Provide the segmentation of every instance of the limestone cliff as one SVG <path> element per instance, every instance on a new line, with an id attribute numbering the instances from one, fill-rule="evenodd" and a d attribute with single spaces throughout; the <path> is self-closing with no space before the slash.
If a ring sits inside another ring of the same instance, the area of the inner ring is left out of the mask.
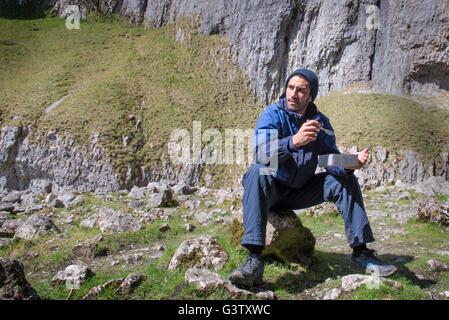
<path id="1" fill-rule="evenodd" d="M 307 67 L 316 71 L 320 80 L 320 95 L 357 83 L 371 81 L 375 88 L 381 92 L 394 94 L 407 93 L 429 94 L 438 89 L 449 90 L 449 2 L 434 0 L 331 0 L 313 0 L 303 1 L 281 0 L 250 0 L 246 1 L 232 0 L 104 0 L 98 1 L 58 0 L 54 8 L 65 18 L 68 4 L 79 4 L 84 15 L 90 10 L 99 10 L 110 13 L 120 13 L 128 17 L 131 22 L 142 22 L 148 27 L 159 27 L 186 17 L 200 17 L 201 25 L 198 31 L 207 34 L 218 34 L 226 36 L 230 43 L 234 58 L 249 77 L 252 89 L 264 104 L 273 101 L 283 90 L 285 76 L 296 67 Z"/>

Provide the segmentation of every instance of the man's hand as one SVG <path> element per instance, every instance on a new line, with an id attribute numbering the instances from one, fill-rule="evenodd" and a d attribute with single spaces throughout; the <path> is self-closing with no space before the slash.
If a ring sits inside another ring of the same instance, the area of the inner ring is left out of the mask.
<path id="1" fill-rule="evenodd" d="M 358 166 L 354 166 L 344 167 L 346 169 L 353 169 L 351 170 L 361 169 L 366 163 L 368 159 L 369 153 L 369 149 L 367 148 L 366 147 L 363 151 L 356 153 L 358 156 L 358 161 L 359 165 Z"/>
<path id="2" fill-rule="evenodd" d="M 298 147 L 306 145 L 310 142 L 316 140 L 318 133 L 320 129 L 320 124 L 318 121 L 314 120 L 307 120 L 301 127 L 299 131 L 292 138 L 293 145 L 297 148 Z"/>

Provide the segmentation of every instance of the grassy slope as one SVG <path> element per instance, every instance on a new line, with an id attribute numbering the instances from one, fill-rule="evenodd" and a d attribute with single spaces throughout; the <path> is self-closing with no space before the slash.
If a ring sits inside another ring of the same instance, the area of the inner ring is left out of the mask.
<path id="1" fill-rule="evenodd" d="M 333 92 L 328 95 L 317 99 L 317 105 L 320 110 L 329 117 L 336 133 L 337 143 L 348 147 L 353 146 L 363 149 L 369 145 L 376 146 L 385 146 L 391 152 L 408 149 L 416 151 L 424 156 L 426 160 L 441 158 L 441 152 L 448 149 L 449 133 L 449 113 L 447 109 L 439 108 L 433 105 L 429 106 L 416 102 L 410 97 L 393 96 L 389 95 L 368 93 L 355 93 Z"/>
<path id="2" fill-rule="evenodd" d="M 214 128 L 222 131 L 226 128 L 253 128 L 259 112 L 252 94 L 246 88 L 246 81 L 240 72 L 227 56 L 218 52 L 220 48 L 227 49 L 227 42 L 216 36 L 210 37 L 186 34 L 191 40 L 183 44 L 174 40 L 177 30 L 175 25 L 153 30 L 147 30 L 118 23 L 82 21 L 80 30 L 67 30 L 63 19 L 48 18 L 33 20 L 0 20 L 0 89 L 3 93 L 0 99 L 0 125 L 13 124 L 31 125 L 35 132 L 46 132 L 51 129 L 74 137 L 77 143 L 85 143 L 90 135 L 99 132 L 101 141 L 107 148 L 116 168 L 124 175 L 127 165 L 134 162 L 139 166 L 157 163 L 166 152 L 171 131 L 177 128 L 192 130 L 192 121 L 201 121 L 202 129 Z M 69 94 L 60 106 L 47 114 L 43 111 L 52 103 Z M 130 137 L 127 148 L 123 146 L 122 136 Z M 136 123 L 139 119 L 143 125 L 136 130 Z M 183 28 L 187 30 L 192 27 L 184 23 Z M 129 115 L 134 115 L 134 120 L 129 120 Z"/>

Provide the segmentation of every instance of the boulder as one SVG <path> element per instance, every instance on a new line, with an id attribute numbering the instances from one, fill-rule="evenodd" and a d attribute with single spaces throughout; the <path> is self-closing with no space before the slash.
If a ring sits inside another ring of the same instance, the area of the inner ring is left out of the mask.
<path id="1" fill-rule="evenodd" d="M 324 297 L 323 295 L 323 300 L 337 300 L 341 293 L 341 290 L 338 288 L 334 288 L 325 293 Z"/>
<path id="2" fill-rule="evenodd" d="M 177 269 L 186 266 L 193 266 L 201 268 L 212 268 L 216 270 L 222 269 L 228 258 L 228 256 L 223 247 L 217 242 L 216 238 L 209 236 L 198 236 L 185 241 L 179 246 L 171 260 L 168 267 L 169 270 Z"/>
<path id="3" fill-rule="evenodd" d="M 54 232 L 59 233 L 60 231 L 49 217 L 45 215 L 41 214 L 34 214 L 24 223 L 15 231 L 14 238 L 22 239 L 26 240 L 30 240 L 37 236 L 41 235 L 45 235 Z"/>
<path id="4" fill-rule="evenodd" d="M 29 284 L 25 277 L 24 266 L 20 261 L 11 258 L 5 257 L 7 258 L 0 258 L 0 300 L 4 299 L 7 300 L 15 299 L 32 300 L 37 300 L 41 298 L 39 296 L 33 287 Z"/>
<path id="5" fill-rule="evenodd" d="M 264 257 L 270 257 L 285 262 L 287 261 L 297 263 L 308 265 L 311 263 L 311 258 L 313 254 L 316 240 L 309 228 L 303 226 L 300 220 L 292 210 L 278 208 L 270 210 L 268 216 L 266 234 L 266 246 L 262 253 Z M 238 228 L 235 224 L 243 225 L 243 216 L 240 210 L 236 215 L 234 220 L 234 224 L 231 228 L 231 238 L 241 240 L 243 227 Z"/>
<path id="6" fill-rule="evenodd" d="M 15 209 L 15 205 L 13 203 L 7 202 L 0 202 L 0 211 L 14 212 Z"/>
<path id="7" fill-rule="evenodd" d="M 172 187 L 173 192 L 177 195 L 190 195 L 196 192 L 199 189 L 196 187 L 194 187 L 182 182 Z"/>
<path id="8" fill-rule="evenodd" d="M 414 185 L 414 189 L 418 192 L 422 193 L 430 197 L 434 196 L 437 193 L 443 195 L 449 195 L 449 184 L 447 180 L 446 181 L 444 177 L 438 176 L 432 176 L 427 178 L 423 181 L 419 182 Z"/>
<path id="9" fill-rule="evenodd" d="M 303 226 L 300 220 L 292 210 L 278 210 L 269 212 L 266 233 L 266 247 L 263 252 L 264 255 L 273 255 L 281 260 L 308 264 L 311 262 L 316 240 L 311 231 Z"/>

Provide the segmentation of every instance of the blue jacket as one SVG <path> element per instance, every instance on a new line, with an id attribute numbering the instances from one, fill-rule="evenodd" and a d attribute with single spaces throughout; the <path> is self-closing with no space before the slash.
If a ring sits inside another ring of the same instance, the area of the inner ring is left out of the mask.
<path id="1" fill-rule="evenodd" d="M 280 98 L 279 100 L 266 108 L 261 114 L 256 125 L 253 141 L 255 148 L 255 161 L 271 167 L 276 168 L 275 162 L 273 157 L 277 157 L 277 170 L 272 171 L 273 177 L 283 182 L 288 186 L 294 188 L 300 188 L 313 176 L 316 170 L 318 162 L 318 155 L 334 153 L 340 153 L 336 146 L 335 136 L 328 135 L 324 131 L 320 130 L 316 140 L 311 142 L 304 146 L 295 148 L 292 142 L 292 136 L 297 133 L 302 125 L 307 119 L 311 119 L 319 121 L 323 127 L 333 131 L 333 129 L 328 119 L 325 115 L 318 111 L 316 105 L 311 101 L 304 116 L 288 110 L 285 98 Z M 329 167 L 325 169 L 333 175 L 340 176 L 353 172 L 353 170 L 346 170 L 342 167 Z"/>

